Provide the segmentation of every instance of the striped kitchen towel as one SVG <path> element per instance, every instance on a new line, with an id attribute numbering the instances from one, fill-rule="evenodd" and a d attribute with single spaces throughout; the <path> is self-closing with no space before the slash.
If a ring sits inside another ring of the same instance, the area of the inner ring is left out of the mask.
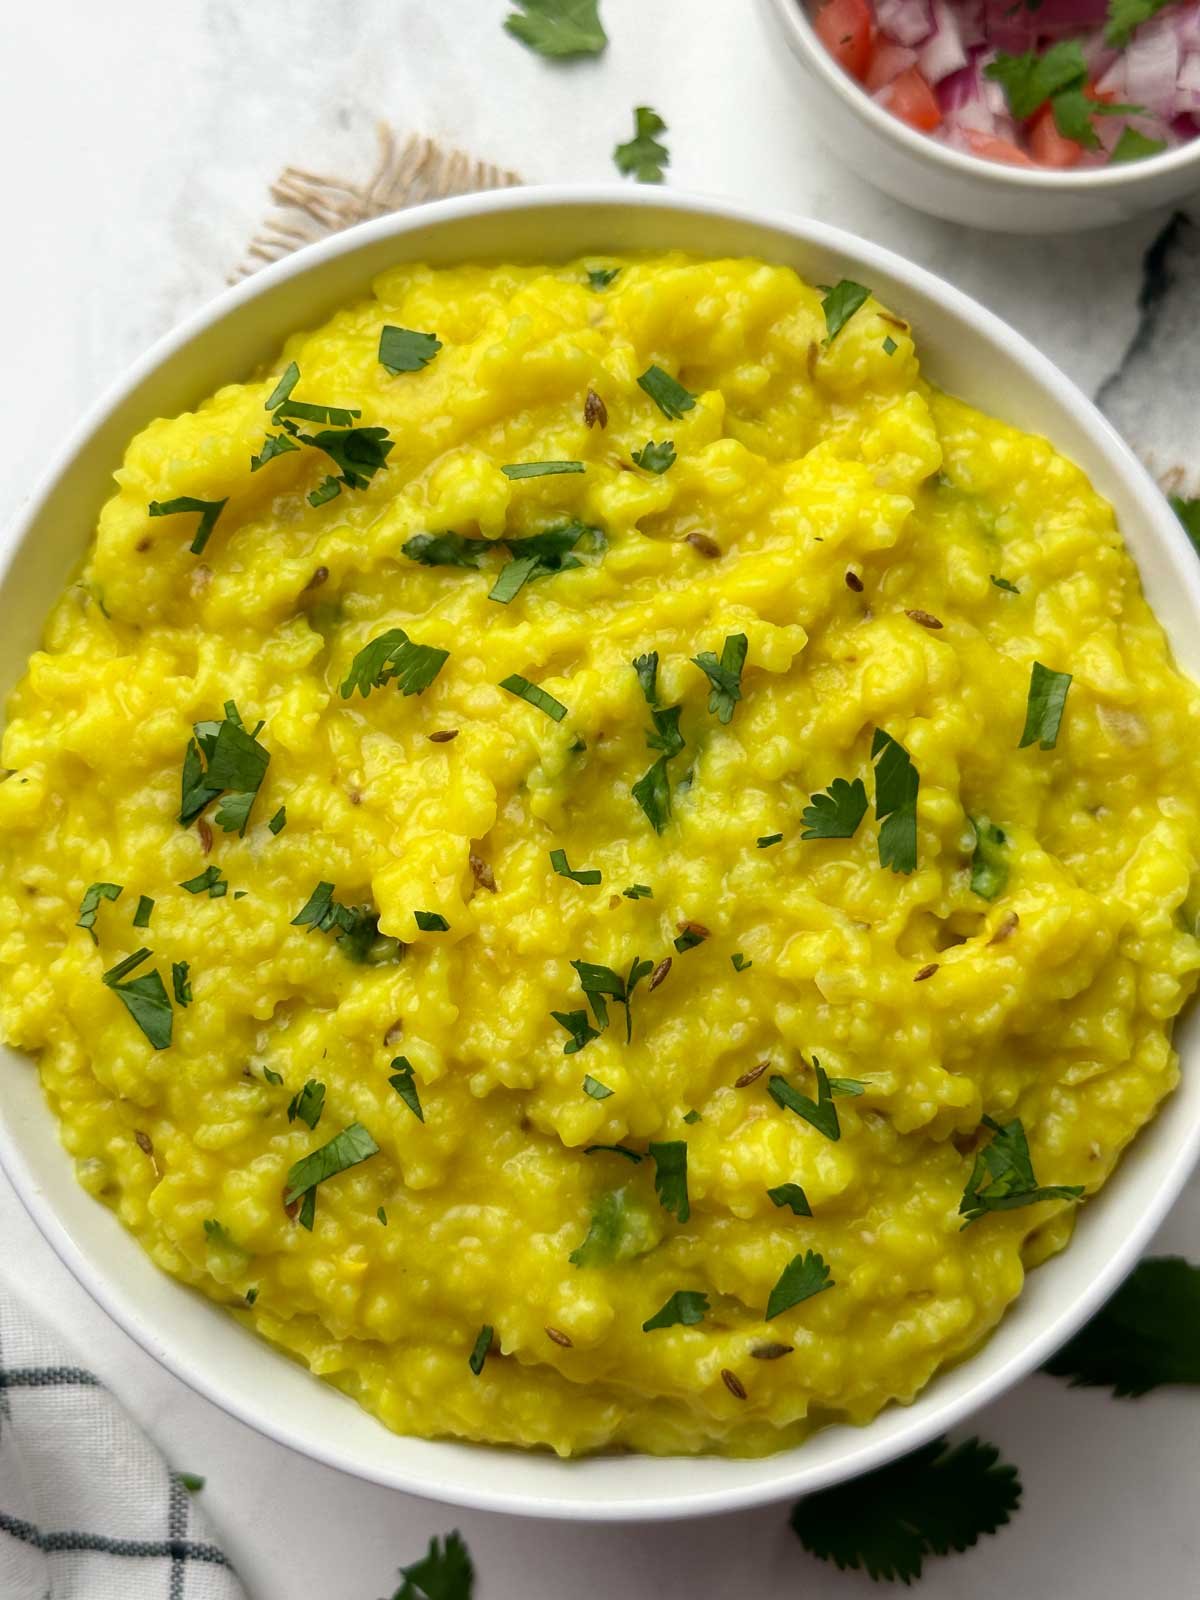
<path id="1" fill-rule="evenodd" d="M 93 1374 L 0 1287 L 0 1597 L 11 1600 L 245 1600 L 244 1591 L 182 1477 L 171 1471 L 149 1440 Z"/>

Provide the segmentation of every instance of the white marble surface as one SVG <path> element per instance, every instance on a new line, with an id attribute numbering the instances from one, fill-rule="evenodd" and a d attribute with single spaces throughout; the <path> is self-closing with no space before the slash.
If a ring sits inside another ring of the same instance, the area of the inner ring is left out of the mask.
<path id="1" fill-rule="evenodd" d="M 222 286 L 266 208 L 266 185 L 287 162 L 364 177 L 372 163 L 376 120 L 450 139 L 537 182 L 610 178 L 610 147 L 629 135 L 633 104 L 652 103 L 670 124 L 671 183 L 807 212 L 883 241 L 959 283 L 1029 334 L 1091 393 L 1113 378 L 1136 334 L 1137 350 L 1103 395 L 1114 418 L 1163 464 L 1200 460 L 1196 370 L 1188 341 L 1200 303 L 1200 249 L 1187 224 L 1178 229 L 1141 315 L 1142 259 L 1167 217 L 1077 239 L 1028 241 L 974 233 L 927 219 L 873 193 L 815 144 L 800 77 L 767 30 L 757 0 L 602 0 L 612 44 L 602 61 L 555 69 L 526 53 L 499 29 L 506 0 L 158 0 L 62 0 L 54 7 L 6 7 L 0 69 L 0 133 L 7 156 L 0 303 L 7 307 L 2 411 L 8 468 L 0 478 L 0 516 L 8 515 L 38 475 L 46 449 L 147 342 Z M 169 1378 L 94 1307 L 51 1255 L 0 1177 L 0 1272 L 101 1371 L 178 1467 L 206 1475 L 205 1504 L 255 1600 L 376 1600 L 433 1533 L 460 1526 L 478 1560 L 480 1600 L 536 1600 L 618 1592 L 632 1600 L 866 1595 L 875 1586 L 810 1561 L 788 1532 L 783 1507 L 699 1523 L 628 1529 L 522 1523 L 444 1508 L 357 1483 L 268 1444 Z M 1021 1466 L 1027 1501 L 1012 1528 L 967 1555 L 930 1564 L 922 1591 L 933 1600 L 1120 1600 L 1137 1591 L 1177 1600 L 1197 1594 L 1200 1396 L 1178 1391 L 1124 1404 L 1039 1376 L 982 1415 L 977 1427 Z M 1155 1246 L 1200 1257 L 1200 1198 L 1193 1188 Z"/>

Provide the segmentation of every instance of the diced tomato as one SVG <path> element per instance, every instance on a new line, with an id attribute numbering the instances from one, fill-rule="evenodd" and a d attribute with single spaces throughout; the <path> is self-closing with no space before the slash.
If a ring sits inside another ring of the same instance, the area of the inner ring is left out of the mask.
<path id="1" fill-rule="evenodd" d="M 878 39 L 871 55 L 864 82 L 868 91 L 874 93 L 882 89 L 917 61 L 917 51 L 885 39 Z"/>
<path id="2" fill-rule="evenodd" d="M 981 158 L 1022 167 L 1033 167 L 1037 164 L 1014 144 L 997 136 L 983 133 L 976 130 L 966 129 L 963 135 L 973 153 Z"/>
<path id="3" fill-rule="evenodd" d="M 898 76 L 884 93 L 883 102 L 891 113 L 921 131 L 930 132 L 940 124 L 942 116 L 937 100 L 928 82 L 916 68 L 909 68 Z"/>
<path id="4" fill-rule="evenodd" d="M 1056 125 L 1052 108 L 1047 105 L 1033 120 L 1029 133 L 1030 151 L 1035 163 L 1050 168 L 1068 168 L 1077 164 L 1082 156 L 1082 145 L 1061 134 Z"/>
<path id="5" fill-rule="evenodd" d="M 860 80 L 865 77 L 870 60 L 873 38 L 873 21 L 871 9 L 866 0 L 826 0 L 814 17 L 814 28 L 824 46 L 846 71 Z"/>

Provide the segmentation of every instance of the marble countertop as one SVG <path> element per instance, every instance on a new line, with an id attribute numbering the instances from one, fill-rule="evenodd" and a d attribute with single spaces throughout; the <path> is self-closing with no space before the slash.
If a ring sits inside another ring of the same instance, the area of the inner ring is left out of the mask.
<path id="1" fill-rule="evenodd" d="M 64 0 L 52 9 L 11 8 L 0 66 L 0 126 L 6 150 L 6 250 L 0 258 L 0 303 L 10 306 L 2 411 L 10 468 L 0 480 L 0 517 L 8 516 L 38 476 L 46 450 L 147 343 L 224 286 L 268 210 L 268 184 L 289 163 L 361 179 L 372 169 L 378 121 L 454 143 L 533 182 L 609 180 L 613 143 L 630 136 L 633 105 L 651 103 L 670 125 L 670 183 L 806 213 L 876 239 L 952 280 L 1020 328 L 1094 396 L 1158 472 L 1200 470 L 1200 382 L 1193 353 L 1200 289 L 1200 207 L 1074 238 L 1032 240 L 979 233 L 925 218 L 865 186 L 818 145 L 802 77 L 768 30 L 758 0 L 602 0 L 612 44 L 602 60 L 553 69 L 500 30 L 506 0 L 263 0 L 253 8 L 231 0 L 123 0 L 115 8 Z M 522 1522 L 441 1507 L 344 1478 L 265 1441 L 190 1392 L 132 1344 L 68 1277 L 0 1176 L 0 1267 L 37 1311 L 79 1346 L 177 1467 L 206 1476 L 205 1506 L 254 1600 L 376 1600 L 433 1535 L 459 1526 L 477 1559 L 480 1600 L 538 1600 L 617 1591 L 633 1600 L 679 1600 L 738 1593 L 755 1600 L 879 1593 L 864 1577 L 821 1567 L 800 1550 L 779 1507 L 703 1522 L 625 1529 Z M 1200 1555 L 1195 1486 L 1200 1482 L 1200 1398 L 1178 1391 L 1125 1403 L 1037 1376 L 979 1416 L 976 1427 L 1022 1469 L 1026 1501 L 1013 1526 L 966 1555 L 930 1563 L 921 1592 L 935 1600 L 993 1600 L 1012 1594 L 1057 1600 L 1121 1600 L 1138 1590 L 1174 1600 L 1195 1594 Z M 1200 1193 L 1193 1185 L 1154 1246 L 1200 1257 Z"/>

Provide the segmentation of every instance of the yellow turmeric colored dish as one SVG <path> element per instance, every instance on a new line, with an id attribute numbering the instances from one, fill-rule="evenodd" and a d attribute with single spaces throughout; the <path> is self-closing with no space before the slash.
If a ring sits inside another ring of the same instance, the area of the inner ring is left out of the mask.
<path id="1" fill-rule="evenodd" d="M 1105 502 L 1054 448 L 928 386 L 907 324 L 853 283 L 818 290 L 778 265 L 669 255 L 545 267 L 397 268 L 321 328 L 293 336 L 271 368 L 133 439 L 87 556 L 10 702 L 0 787 L 0 1030 L 32 1055 L 82 1185 L 112 1208 L 155 1260 L 401 1432 L 553 1449 L 760 1454 L 792 1445 L 830 1419 L 865 1423 L 981 1342 L 1177 1080 L 1171 1024 L 1196 983 L 1200 699 L 1176 669 Z"/>

